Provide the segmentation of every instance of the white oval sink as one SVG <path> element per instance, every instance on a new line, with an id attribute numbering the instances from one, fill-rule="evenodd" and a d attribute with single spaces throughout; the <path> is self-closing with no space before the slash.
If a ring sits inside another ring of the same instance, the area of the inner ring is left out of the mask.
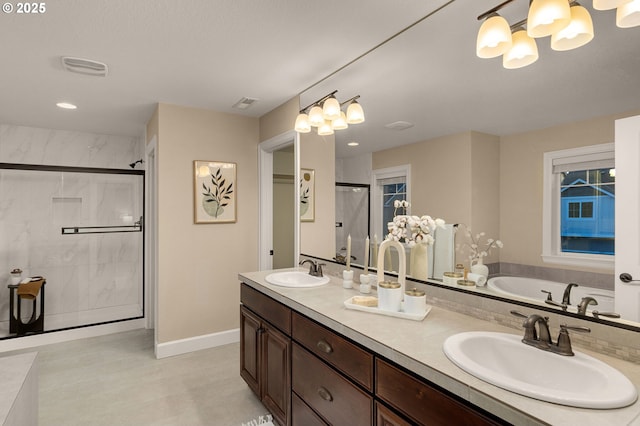
<path id="1" fill-rule="evenodd" d="M 637 400 L 637 392 L 635 387 L 624 375 L 614 368 L 590 356 L 577 352 L 572 357 L 564 356 L 541 350 L 522 343 L 520 336 L 502 333 L 480 332 L 467 332 L 451 336 L 445 341 L 443 348 L 447 357 L 460 368 L 484 381 L 516 393 L 540 400 L 574 407 L 604 409 L 626 407 Z"/>
<path id="2" fill-rule="evenodd" d="M 284 271 L 270 274 L 265 277 L 265 279 L 268 283 L 279 286 L 288 287 L 304 288 L 313 287 L 324 285 L 329 282 L 329 276 L 317 277 L 308 274 L 308 272 L 298 271 Z"/>

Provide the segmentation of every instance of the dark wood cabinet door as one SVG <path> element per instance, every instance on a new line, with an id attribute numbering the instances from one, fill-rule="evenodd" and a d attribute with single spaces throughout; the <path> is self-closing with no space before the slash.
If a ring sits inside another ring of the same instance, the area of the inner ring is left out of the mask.
<path id="1" fill-rule="evenodd" d="M 261 387 L 262 401 L 265 406 L 278 422 L 282 425 L 286 425 L 290 424 L 290 409 L 291 387 L 290 361 L 291 357 L 291 340 L 285 335 L 267 323 L 262 323 L 261 344 L 262 357 L 261 374 Z"/>
<path id="2" fill-rule="evenodd" d="M 376 426 L 411 426 L 411 423 L 406 421 L 394 412 L 378 402 L 376 402 Z"/>
<path id="3" fill-rule="evenodd" d="M 258 317 L 245 308 L 241 306 L 240 311 L 240 375 L 245 381 L 255 394 L 259 397 L 261 396 L 260 385 L 260 321 Z"/>
<path id="4" fill-rule="evenodd" d="M 371 426 L 373 417 L 373 398 L 298 344 L 293 343 L 292 352 L 292 390 L 328 423 L 334 425 Z"/>
<path id="5" fill-rule="evenodd" d="M 294 393 L 292 393 L 292 425 L 299 426 L 327 426 L 327 423 L 325 422 L 309 407 Z"/>
<path id="6" fill-rule="evenodd" d="M 422 425 L 439 426 L 461 425 L 470 426 L 484 426 L 497 424 L 473 408 L 455 400 L 438 389 L 412 376 L 384 361 L 376 359 L 376 396 L 383 400 L 391 406 L 417 423 Z"/>

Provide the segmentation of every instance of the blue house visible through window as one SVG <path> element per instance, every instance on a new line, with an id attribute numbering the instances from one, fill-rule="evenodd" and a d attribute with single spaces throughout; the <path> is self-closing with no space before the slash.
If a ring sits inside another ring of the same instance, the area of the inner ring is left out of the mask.
<path id="1" fill-rule="evenodd" d="M 608 169 L 601 169 L 564 172 L 561 187 L 561 252 L 585 253 L 614 255 L 615 235 L 615 174 Z"/>
<path id="2" fill-rule="evenodd" d="M 399 200 L 401 201 L 406 199 L 406 183 L 402 182 L 397 183 L 383 184 L 383 207 L 382 236 L 388 234 L 387 223 L 393 221 L 395 208 L 394 207 L 394 201 Z M 398 214 L 404 214 L 404 211 L 399 211 Z"/>

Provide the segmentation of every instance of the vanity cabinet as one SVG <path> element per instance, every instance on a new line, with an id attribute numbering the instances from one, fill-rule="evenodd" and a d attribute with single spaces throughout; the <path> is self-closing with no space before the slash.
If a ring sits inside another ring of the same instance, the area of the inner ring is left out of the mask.
<path id="1" fill-rule="evenodd" d="M 354 426 L 463 425 L 497 425 L 503 423 L 473 406 L 458 399 L 425 380 L 351 341 L 340 334 L 310 319 L 246 285 L 241 286 L 241 375 L 279 424 L 298 426 L 347 425 Z"/>
<path id="2" fill-rule="evenodd" d="M 451 397 L 423 380 L 409 374 L 381 359 L 376 359 L 376 396 L 399 412 L 418 424 L 433 425 L 453 425 L 480 426 L 501 424 L 487 417 L 475 409 L 464 404 Z M 403 423 L 395 423 L 393 419 L 388 421 L 390 425 Z"/>
<path id="3" fill-rule="evenodd" d="M 291 369 L 290 309 L 243 284 L 241 291 L 240 326 L 240 372 L 241 376 L 281 426 L 291 424 L 290 419 Z"/>

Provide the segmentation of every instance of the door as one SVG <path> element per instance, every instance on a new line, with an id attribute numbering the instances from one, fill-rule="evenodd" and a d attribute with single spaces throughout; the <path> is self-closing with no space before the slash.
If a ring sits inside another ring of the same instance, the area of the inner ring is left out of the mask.
<path id="1" fill-rule="evenodd" d="M 260 322 L 259 318 L 242 306 L 240 308 L 240 359 L 241 363 L 240 368 L 240 375 L 256 395 L 260 398 L 260 390 L 259 375 L 260 361 L 259 354 Z"/>
<path id="2" fill-rule="evenodd" d="M 624 318 L 636 322 L 640 321 L 640 173 L 639 169 L 640 159 L 640 116 L 635 116 L 615 121 L 615 159 L 616 179 L 615 224 L 615 311 Z M 619 279 L 622 273 L 630 274 L 634 282 L 625 283 Z"/>

